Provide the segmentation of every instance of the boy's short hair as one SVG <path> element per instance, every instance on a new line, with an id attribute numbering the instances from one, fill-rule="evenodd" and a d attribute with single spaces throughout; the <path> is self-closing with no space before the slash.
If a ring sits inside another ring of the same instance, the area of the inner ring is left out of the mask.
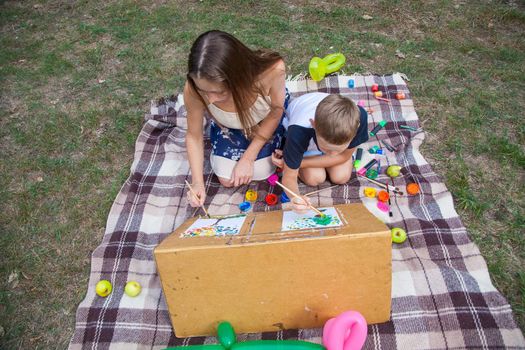
<path id="1" fill-rule="evenodd" d="M 315 132 L 327 142 L 336 145 L 341 145 L 350 142 L 356 135 L 360 122 L 360 110 L 352 100 L 339 94 L 330 94 L 319 103 L 316 109 L 315 116 Z"/>

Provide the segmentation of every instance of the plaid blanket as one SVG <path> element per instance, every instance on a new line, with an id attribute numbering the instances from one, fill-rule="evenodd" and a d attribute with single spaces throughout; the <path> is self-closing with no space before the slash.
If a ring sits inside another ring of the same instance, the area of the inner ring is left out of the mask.
<path id="1" fill-rule="evenodd" d="M 382 120 L 388 121 L 386 127 L 362 147 L 366 150 L 384 140 L 399 148 L 382 159 L 382 165 L 397 164 L 403 166 L 403 176 L 396 178 L 395 185 L 403 189 L 407 182 L 416 182 L 422 190 L 417 196 L 394 196 L 392 202 L 393 217 L 389 219 L 363 196 L 363 187 L 372 185 L 354 175 L 348 183 L 312 196 L 313 205 L 327 205 L 362 201 L 391 227 L 402 227 L 409 233 L 404 244 L 393 245 L 393 276 L 391 321 L 369 326 L 365 349 L 525 349 L 525 340 L 514 322 L 511 309 L 504 298 L 492 285 L 485 262 L 476 246 L 470 239 L 454 208 L 451 195 L 440 178 L 435 174 L 418 150 L 424 138 L 424 132 L 405 129 L 403 125 L 419 129 L 419 124 L 409 91 L 401 74 L 383 76 L 332 76 L 318 83 L 306 80 L 291 81 L 286 84 L 293 96 L 313 91 L 346 94 L 355 101 L 364 100 L 367 108 L 374 109 L 369 118 L 369 130 Z M 153 248 L 195 212 L 186 202 L 184 180 L 190 180 L 187 156 L 184 143 L 186 123 L 183 101 L 181 96 L 154 104 L 137 139 L 134 160 L 130 175 L 117 196 L 110 211 L 102 244 L 93 252 L 90 278 L 86 297 L 78 307 L 75 331 L 70 344 L 70 349 L 160 349 L 168 346 L 216 343 L 215 337 L 198 337 L 178 339 L 174 335 L 153 257 Z M 205 177 L 208 196 L 206 204 L 212 214 L 236 213 L 247 188 L 229 189 L 221 187 L 206 161 Z M 239 341 L 250 339 L 298 339 L 321 343 L 321 329 L 300 329 L 266 333 L 239 335 Z M 95 295 L 95 284 L 102 279 L 109 279 L 115 288 L 106 299 Z M 138 281 L 143 287 L 142 293 L 134 299 L 123 295 L 123 287 L 128 280 Z M 392 99 L 391 103 L 376 100 L 369 89 L 375 82 L 386 97 Z M 250 185 L 263 196 L 274 189 L 265 182 Z M 278 209 L 267 207 L 263 201 L 258 201 L 254 209 L 258 211 Z M 404 92 L 407 98 L 401 101 L 392 98 L 396 92 Z M 347 85 L 350 78 L 355 80 L 355 87 L 351 89 Z M 303 185 L 300 189 L 302 193 L 314 190 Z M 380 174 L 378 180 L 387 181 L 386 175 Z M 206 154 L 211 150 L 207 141 Z"/>

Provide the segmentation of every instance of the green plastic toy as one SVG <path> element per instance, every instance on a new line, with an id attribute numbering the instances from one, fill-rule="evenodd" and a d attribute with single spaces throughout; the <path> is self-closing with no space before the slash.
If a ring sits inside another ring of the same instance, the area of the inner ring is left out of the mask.
<path id="1" fill-rule="evenodd" d="M 327 350 L 324 346 L 310 342 L 295 340 L 259 340 L 242 342 L 236 343 L 236 336 L 232 325 L 228 322 L 222 322 L 218 325 L 217 332 L 217 336 L 220 344 L 202 345 L 180 346 L 167 348 L 163 350 Z"/>
<path id="2" fill-rule="evenodd" d="M 341 53 L 335 53 L 327 55 L 323 58 L 317 57 L 312 58 L 309 64 L 309 71 L 310 75 L 314 81 L 319 81 L 323 79 L 325 75 L 333 73 L 337 71 L 343 67 L 346 61 L 345 56 Z"/>

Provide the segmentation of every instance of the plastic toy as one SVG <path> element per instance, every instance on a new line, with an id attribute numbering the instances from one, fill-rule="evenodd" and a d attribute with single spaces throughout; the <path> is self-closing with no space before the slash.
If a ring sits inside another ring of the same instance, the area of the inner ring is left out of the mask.
<path id="1" fill-rule="evenodd" d="M 390 196 L 389 195 L 387 192 L 388 191 L 379 191 L 377 195 L 378 200 L 382 202 L 387 202 Z"/>
<path id="2" fill-rule="evenodd" d="M 378 84 L 373 84 L 371 88 L 371 91 L 374 92 L 375 92 L 379 91 L 379 88 Z"/>
<path id="3" fill-rule="evenodd" d="M 377 204 L 378 209 L 379 209 L 384 212 L 389 212 L 390 208 L 388 204 L 381 201 L 378 201 Z"/>
<path id="4" fill-rule="evenodd" d="M 369 149 L 369 153 L 372 154 L 380 154 L 380 155 L 384 154 L 382 149 L 379 146 L 375 145 L 373 147 Z"/>
<path id="5" fill-rule="evenodd" d="M 399 100 L 402 100 L 406 98 L 405 94 L 402 92 L 398 93 L 396 93 L 395 98 Z"/>
<path id="6" fill-rule="evenodd" d="M 393 228 L 391 229 L 392 241 L 394 243 L 398 243 L 398 244 L 402 243 L 407 239 L 407 235 L 406 231 L 400 228 Z"/>
<path id="7" fill-rule="evenodd" d="M 396 150 L 394 147 L 387 142 L 383 140 L 379 141 L 386 147 L 388 151 L 393 152 Z"/>
<path id="8" fill-rule="evenodd" d="M 276 194 L 270 193 L 271 194 L 267 194 L 267 196 L 265 198 L 265 202 L 270 206 L 276 205 L 278 202 L 278 198 Z"/>
<path id="9" fill-rule="evenodd" d="M 355 87 L 355 83 L 354 79 L 349 79 L 348 84 L 348 88 L 353 88 Z"/>
<path id="10" fill-rule="evenodd" d="M 315 57 L 312 58 L 309 64 L 309 71 L 310 75 L 314 81 L 319 81 L 323 79 L 325 75 L 333 73 L 337 71 L 343 67 L 346 61 L 345 56 L 341 53 L 335 53 L 327 55 L 323 58 Z"/>
<path id="11" fill-rule="evenodd" d="M 249 211 L 252 207 L 251 203 L 249 201 L 245 201 L 239 204 L 239 209 L 242 211 L 240 212 L 245 212 Z"/>
<path id="12" fill-rule="evenodd" d="M 366 177 L 372 179 L 376 179 L 378 177 L 378 173 L 377 170 L 373 169 L 368 169 L 366 172 Z"/>
<path id="13" fill-rule="evenodd" d="M 124 291 L 126 292 L 124 293 L 131 297 L 135 297 L 139 295 L 141 291 L 141 286 L 138 282 L 134 281 L 130 281 L 126 283 Z"/>
<path id="14" fill-rule="evenodd" d="M 378 162 L 377 161 L 376 159 L 373 159 L 367 163 L 364 167 L 360 168 L 357 172 L 358 175 L 364 176 L 367 171 L 374 165 Z"/>
<path id="15" fill-rule="evenodd" d="M 357 105 L 364 108 L 366 104 L 367 103 L 363 100 L 359 100 L 357 103 Z"/>
<path id="16" fill-rule="evenodd" d="M 389 177 L 394 178 L 400 175 L 400 170 L 401 172 L 402 167 L 398 165 L 391 165 L 387 167 L 386 173 Z"/>
<path id="17" fill-rule="evenodd" d="M 280 199 L 281 203 L 286 203 L 290 202 L 290 199 L 289 198 L 284 191 L 281 194 Z"/>
<path id="18" fill-rule="evenodd" d="M 112 284 L 107 280 L 102 280 L 97 283 L 95 288 L 96 294 L 102 297 L 105 297 L 109 295 L 112 291 Z"/>
<path id="19" fill-rule="evenodd" d="M 323 328 L 323 332 L 322 341 L 328 350 L 361 350 L 364 344 L 367 336 L 367 324 L 365 319 L 358 311 L 347 311 L 334 318 L 328 320 Z"/>
<path id="20" fill-rule="evenodd" d="M 374 94 L 375 97 L 382 97 L 383 95 L 384 94 L 380 91 L 375 91 Z"/>
<path id="21" fill-rule="evenodd" d="M 379 130 L 383 128 L 387 123 L 387 121 L 383 120 L 382 120 L 370 131 L 369 135 L 371 136 L 375 136 Z"/>
<path id="22" fill-rule="evenodd" d="M 367 187 L 365 187 L 364 190 L 364 195 L 369 198 L 375 198 L 377 192 L 375 188 Z"/>
<path id="23" fill-rule="evenodd" d="M 256 201 L 258 196 L 257 191 L 250 189 L 246 191 L 245 197 L 247 201 Z"/>
<path id="24" fill-rule="evenodd" d="M 270 185 L 275 186 L 276 183 L 279 179 L 278 175 L 274 173 L 275 174 L 270 175 L 267 179 L 267 181 Z"/>
<path id="25" fill-rule="evenodd" d="M 354 168 L 359 168 L 362 157 L 363 150 L 362 148 L 358 148 L 356 152 L 356 155 L 354 163 Z"/>
<path id="26" fill-rule="evenodd" d="M 415 195 L 419 193 L 420 192 L 420 188 L 418 184 L 414 183 L 410 183 L 406 185 L 406 187 L 407 193 L 411 195 Z"/>
<path id="27" fill-rule="evenodd" d="M 405 129 L 416 132 L 420 130 L 418 129 L 410 126 L 404 125 L 400 125 L 400 128 Z"/>

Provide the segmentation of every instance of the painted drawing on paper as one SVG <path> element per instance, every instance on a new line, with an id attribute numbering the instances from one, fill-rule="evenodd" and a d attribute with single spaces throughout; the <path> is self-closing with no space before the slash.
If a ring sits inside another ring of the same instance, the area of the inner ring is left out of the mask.
<path id="1" fill-rule="evenodd" d="M 198 218 L 186 231 L 181 234 L 181 237 L 210 236 L 215 236 L 238 235 L 246 218 L 246 215 L 237 215 L 237 216 L 214 218 Z"/>
<path id="2" fill-rule="evenodd" d="M 316 228 L 324 228 L 342 226 L 342 222 L 335 208 L 333 207 L 329 207 L 325 208 L 317 208 L 327 216 L 321 217 L 315 212 L 311 210 L 304 214 L 297 214 L 292 211 L 283 211 L 282 232 L 286 231 Z"/>

